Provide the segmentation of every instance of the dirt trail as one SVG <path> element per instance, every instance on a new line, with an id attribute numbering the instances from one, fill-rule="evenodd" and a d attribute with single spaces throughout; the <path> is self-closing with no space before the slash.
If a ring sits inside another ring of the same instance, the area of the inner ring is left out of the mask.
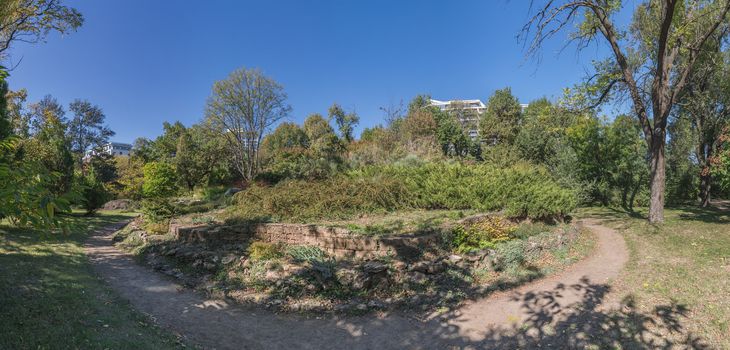
<path id="1" fill-rule="evenodd" d="M 224 301 L 208 299 L 147 268 L 135 263 L 130 256 L 112 246 L 111 235 L 120 225 L 98 231 L 88 239 L 85 248 L 98 274 L 137 309 L 149 315 L 161 326 L 181 335 L 189 342 L 210 349 L 391 349 L 498 348 L 514 348 L 517 344 L 513 335 L 517 332 L 533 333 L 542 339 L 543 327 L 575 315 L 588 307 L 593 309 L 602 304 L 605 296 L 610 289 L 607 282 L 618 274 L 628 257 L 624 239 L 614 230 L 590 222 L 586 225 L 595 232 L 598 240 L 596 251 L 590 257 L 559 274 L 513 290 L 496 294 L 472 302 L 449 314 L 422 320 L 398 314 L 354 317 L 325 316 L 319 319 L 292 315 L 278 315 L 262 309 L 233 306 Z M 564 345 L 553 336 L 549 343 L 544 344 L 547 348 L 574 347 L 574 340 L 566 338 Z"/>

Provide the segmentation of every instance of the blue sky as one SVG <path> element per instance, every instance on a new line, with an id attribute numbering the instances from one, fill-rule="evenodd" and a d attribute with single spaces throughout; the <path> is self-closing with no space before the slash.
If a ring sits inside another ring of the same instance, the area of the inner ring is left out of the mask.
<path id="1" fill-rule="evenodd" d="M 408 100 L 416 94 L 427 93 L 438 99 L 475 98 L 486 100 L 495 90 L 509 85 L 522 103 L 541 97 L 558 98 L 563 88 L 578 82 L 588 71 L 591 59 L 606 52 L 604 48 L 592 46 L 580 53 L 570 48 L 559 54 L 564 36 L 544 47 L 541 62 L 525 58 L 523 47 L 515 38 L 528 16 L 528 0 L 454 1 L 394 1 L 390 0 L 334 1 L 180 1 L 140 0 L 92 1 L 66 1 L 83 13 L 86 20 L 78 32 L 66 36 L 52 35 L 46 43 L 33 45 L 18 44 L 12 52 L 12 63 L 20 63 L 10 77 L 11 89 L 28 88 L 30 102 L 50 93 L 66 105 L 76 98 L 88 99 L 104 109 L 109 126 L 117 132 L 114 141 L 129 142 L 140 136 L 153 138 L 161 133 L 162 122 L 179 120 L 188 126 L 203 118 L 205 102 L 214 81 L 225 78 L 228 73 L 238 67 L 258 67 L 285 87 L 293 110 L 290 119 L 300 123 L 309 113 L 324 113 L 334 101 L 361 116 L 360 129 L 384 122 L 379 107 Z"/>

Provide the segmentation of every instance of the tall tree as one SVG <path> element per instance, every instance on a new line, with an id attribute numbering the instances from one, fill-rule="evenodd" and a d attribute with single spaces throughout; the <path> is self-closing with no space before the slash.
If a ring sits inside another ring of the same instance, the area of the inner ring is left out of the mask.
<path id="1" fill-rule="evenodd" d="M 7 103 L 7 108 L 8 118 L 10 122 L 10 125 L 14 134 L 22 138 L 26 138 L 30 136 L 30 126 L 29 115 L 25 109 L 25 103 L 27 99 L 27 89 L 21 89 L 17 91 L 9 91 L 5 96 Z"/>
<path id="2" fill-rule="evenodd" d="M 599 100 L 605 99 L 613 88 L 623 88 L 631 98 L 634 113 L 640 121 L 646 143 L 649 149 L 650 185 L 650 196 L 649 221 L 653 223 L 664 222 L 665 182 L 665 152 L 668 118 L 679 97 L 687 85 L 701 51 L 705 43 L 725 20 L 730 9 L 730 1 L 724 0 L 645 0 L 637 6 L 631 26 L 621 29 L 614 18 L 624 4 L 619 0 L 544 0 L 534 7 L 537 11 L 523 28 L 523 36 L 529 39 L 528 53 L 535 54 L 546 40 L 554 36 L 566 27 L 578 28 L 569 37 L 583 48 L 601 36 L 612 52 L 612 71 Z"/>
<path id="3" fill-rule="evenodd" d="M 359 122 L 359 116 L 354 112 L 347 113 L 343 110 L 341 106 L 335 103 L 330 107 L 328 111 L 328 115 L 330 119 L 334 119 L 340 133 L 340 136 L 344 142 L 348 144 L 354 140 L 354 128 Z"/>
<path id="4" fill-rule="evenodd" d="M 65 111 L 55 98 L 48 95 L 38 102 L 30 105 L 30 110 L 34 131 L 32 137 L 24 142 L 23 149 L 26 161 L 41 163 L 49 173 L 59 173 L 59 178 L 53 186 L 52 193 L 59 195 L 69 192 L 73 180 L 74 160 L 69 145 L 66 121 L 64 117 Z"/>
<path id="5" fill-rule="evenodd" d="M 213 86 L 212 93 L 207 102 L 206 115 L 210 125 L 219 133 L 225 136 L 234 159 L 233 164 L 242 177 L 248 181 L 252 180 L 259 170 L 259 147 L 266 132 L 274 125 L 289 114 L 291 107 L 286 103 L 287 95 L 281 85 L 272 79 L 264 75 L 260 70 L 242 68 L 234 71 L 224 80 L 216 82 Z"/>
<path id="6" fill-rule="evenodd" d="M 505 144 L 512 144 L 519 130 L 519 126 L 521 121 L 521 107 L 519 102 L 516 97 L 512 95 L 511 88 L 508 87 L 498 90 L 489 98 L 486 111 L 481 117 L 479 123 L 479 128 L 481 137 L 490 144 L 504 143 Z"/>
<path id="7" fill-rule="evenodd" d="M 699 202 L 702 207 L 706 207 L 710 204 L 712 189 L 712 175 L 713 159 L 720 147 L 720 139 L 723 129 L 730 124 L 730 59 L 727 52 L 722 51 L 723 41 L 727 31 L 723 31 L 722 35 L 716 35 L 705 45 L 707 50 L 703 51 L 697 64 L 697 68 L 692 75 L 678 112 L 680 118 L 689 117 L 696 138 L 695 143 L 694 154 L 699 165 Z"/>
<path id="8" fill-rule="evenodd" d="M 64 34 L 74 31 L 83 24 L 83 17 L 76 9 L 63 5 L 63 1 L 59 0 L 3 0 L 0 9 L 0 59 L 4 59 L 13 42 L 36 43 L 43 41 L 52 30 Z"/>
<path id="9" fill-rule="evenodd" d="M 75 155 L 77 163 L 81 164 L 82 159 L 86 151 L 95 148 L 101 148 L 104 144 L 108 142 L 110 137 L 115 135 L 114 131 L 104 124 L 105 120 L 105 115 L 100 107 L 96 106 L 85 100 L 76 99 L 69 106 L 70 111 L 74 114 L 68 125 L 68 137 L 70 142 L 71 150 Z"/>

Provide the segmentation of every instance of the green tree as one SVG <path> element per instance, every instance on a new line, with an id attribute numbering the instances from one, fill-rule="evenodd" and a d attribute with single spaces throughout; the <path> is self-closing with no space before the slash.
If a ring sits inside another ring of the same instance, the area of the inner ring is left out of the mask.
<path id="1" fill-rule="evenodd" d="M 597 104 L 604 102 L 614 88 L 624 89 L 631 99 L 634 113 L 639 120 L 649 152 L 650 182 L 651 193 L 650 198 L 649 221 L 653 223 L 664 222 L 665 182 L 665 154 L 667 127 L 670 114 L 683 94 L 694 71 L 699 54 L 709 38 L 725 23 L 730 6 L 730 0 L 702 0 L 691 4 L 684 1 L 666 0 L 643 1 L 637 5 L 631 25 L 622 29 L 616 20 L 616 15 L 624 4 L 619 0 L 545 0 L 533 7 L 536 11 L 522 30 L 528 41 L 528 53 L 533 54 L 537 53 L 544 42 L 566 28 L 576 28 L 570 35 L 571 40 L 577 41 L 581 49 L 597 39 L 607 43 L 612 53 L 607 70 L 597 72 L 606 79 L 596 79 L 605 84 L 597 92 Z"/>
<path id="2" fill-rule="evenodd" d="M 181 134 L 178 140 L 177 147 L 173 161 L 178 179 L 184 187 L 191 191 L 197 186 L 203 184 L 217 170 L 223 168 L 227 168 L 227 151 L 225 143 L 218 134 L 212 133 L 209 129 L 199 125 L 195 125 Z"/>
<path id="3" fill-rule="evenodd" d="M 176 184 L 177 180 L 174 167 L 170 164 L 165 162 L 152 162 L 144 165 L 143 170 L 144 182 L 142 188 L 142 193 L 145 198 L 164 198 L 172 196 L 177 192 L 177 188 Z"/>
<path id="4" fill-rule="evenodd" d="M 36 43 L 44 41 L 48 34 L 53 31 L 66 34 L 76 30 L 83 22 L 83 17 L 75 8 L 64 6 L 62 0 L 5 0 L 0 7 L 0 59 L 4 58 L 14 42 L 18 41 L 26 43 Z"/>
<path id="5" fill-rule="evenodd" d="M 307 117 L 303 126 L 303 130 L 307 137 L 312 157 L 317 158 L 325 159 L 329 161 L 339 161 L 341 153 L 344 149 L 334 130 L 326 119 L 319 114 L 315 113 Z"/>
<path id="6" fill-rule="evenodd" d="M 86 211 L 87 215 L 93 214 L 107 202 L 109 198 L 109 193 L 106 189 L 102 180 L 97 177 L 95 169 L 92 167 L 85 176 L 81 176 L 79 180 L 81 199 L 83 207 Z"/>
<path id="7" fill-rule="evenodd" d="M 68 106 L 73 115 L 72 119 L 68 122 L 68 138 L 70 142 L 71 151 L 75 154 L 77 163 L 80 165 L 86 152 L 91 149 L 100 149 L 104 144 L 108 142 L 110 137 L 115 135 L 114 131 L 104 124 L 105 120 L 105 116 L 101 108 L 87 101 L 76 99 Z"/>
<path id="8" fill-rule="evenodd" d="M 341 106 L 335 103 L 329 108 L 328 113 L 330 120 L 334 119 L 339 130 L 341 139 L 347 144 L 351 143 L 354 139 L 354 128 L 359 122 L 359 116 L 355 112 L 347 113 L 343 110 Z"/>
<path id="9" fill-rule="evenodd" d="M 265 76 L 260 70 L 240 68 L 234 71 L 224 80 L 219 81 L 214 84 L 212 93 L 208 100 L 206 108 L 207 125 L 224 137 L 228 144 L 230 153 L 233 157 L 232 163 L 244 180 L 250 181 L 257 175 L 260 169 L 259 149 L 263 138 L 270 128 L 288 115 L 291 108 L 286 102 L 287 96 L 282 86 L 271 78 Z"/>
<path id="10" fill-rule="evenodd" d="M 501 143 L 509 145 L 513 144 L 518 132 L 521 121 L 521 107 L 517 98 L 512 95 L 511 88 L 507 87 L 506 88 L 498 90 L 489 98 L 486 111 L 480 118 L 479 123 L 479 129 L 481 137 L 489 144 L 495 145 Z"/>
<path id="11" fill-rule="evenodd" d="M 31 138 L 24 141 L 22 151 L 26 161 L 40 163 L 48 172 L 58 174 L 58 180 L 51 188 L 52 193 L 59 195 L 69 192 L 73 183 L 74 169 L 74 161 L 67 136 L 67 128 L 65 121 L 63 108 L 57 101 L 49 95 L 44 97 L 41 101 L 30 106 L 34 133 Z"/>

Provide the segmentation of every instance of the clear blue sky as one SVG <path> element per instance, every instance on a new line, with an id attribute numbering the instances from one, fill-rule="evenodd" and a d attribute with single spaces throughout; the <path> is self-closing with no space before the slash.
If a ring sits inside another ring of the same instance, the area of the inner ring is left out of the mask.
<path id="1" fill-rule="evenodd" d="M 66 1 L 82 12 L 86 21 L 79 31 L 63 37 L 54 34 L 43 44 L 16 46 L 12 53 L 13 63 L 22 60 L 10 78 L 11 89 L 28 88 L 30 102 L 50 93 L 65 105 L 76 98 L 87 99 L 103 108 L 109 125 L 116 131 L 115 141 L 130 142 L 141 136 L 153 138 L 160 134 L 162 122 L 180 120 L 188 126 L 202 119 L 206 100 L 212 84 L 238 67 L 257 67 L 284 85 L 293 109 L 291 120 L 301 122 L 309 113 L 324 113 L 333 102 L 357 111 L 361 118 L 360 129 L 382 123 L 383 115 L 379 107 L 407 100 L 419 93 L 428 93 L 437 99 L 478 98 L 485 101 L 495 89 L 510 86 L 522 103 L 543 96 L 558 98 L 563 88 L 578 82 L 588 69 L 591 59 L 606 50 L 592 46 L 578 54 L 572 47 L 558 54 L 564 43 L 559 39 L 544 48 L 541 63 L 525 58 L 522 44 L 515 38 L 528 16 L 528 0 L 422 1 L 365 0 L 298 1 L 161 1 L 143 0 L 91 1 Z"/>

